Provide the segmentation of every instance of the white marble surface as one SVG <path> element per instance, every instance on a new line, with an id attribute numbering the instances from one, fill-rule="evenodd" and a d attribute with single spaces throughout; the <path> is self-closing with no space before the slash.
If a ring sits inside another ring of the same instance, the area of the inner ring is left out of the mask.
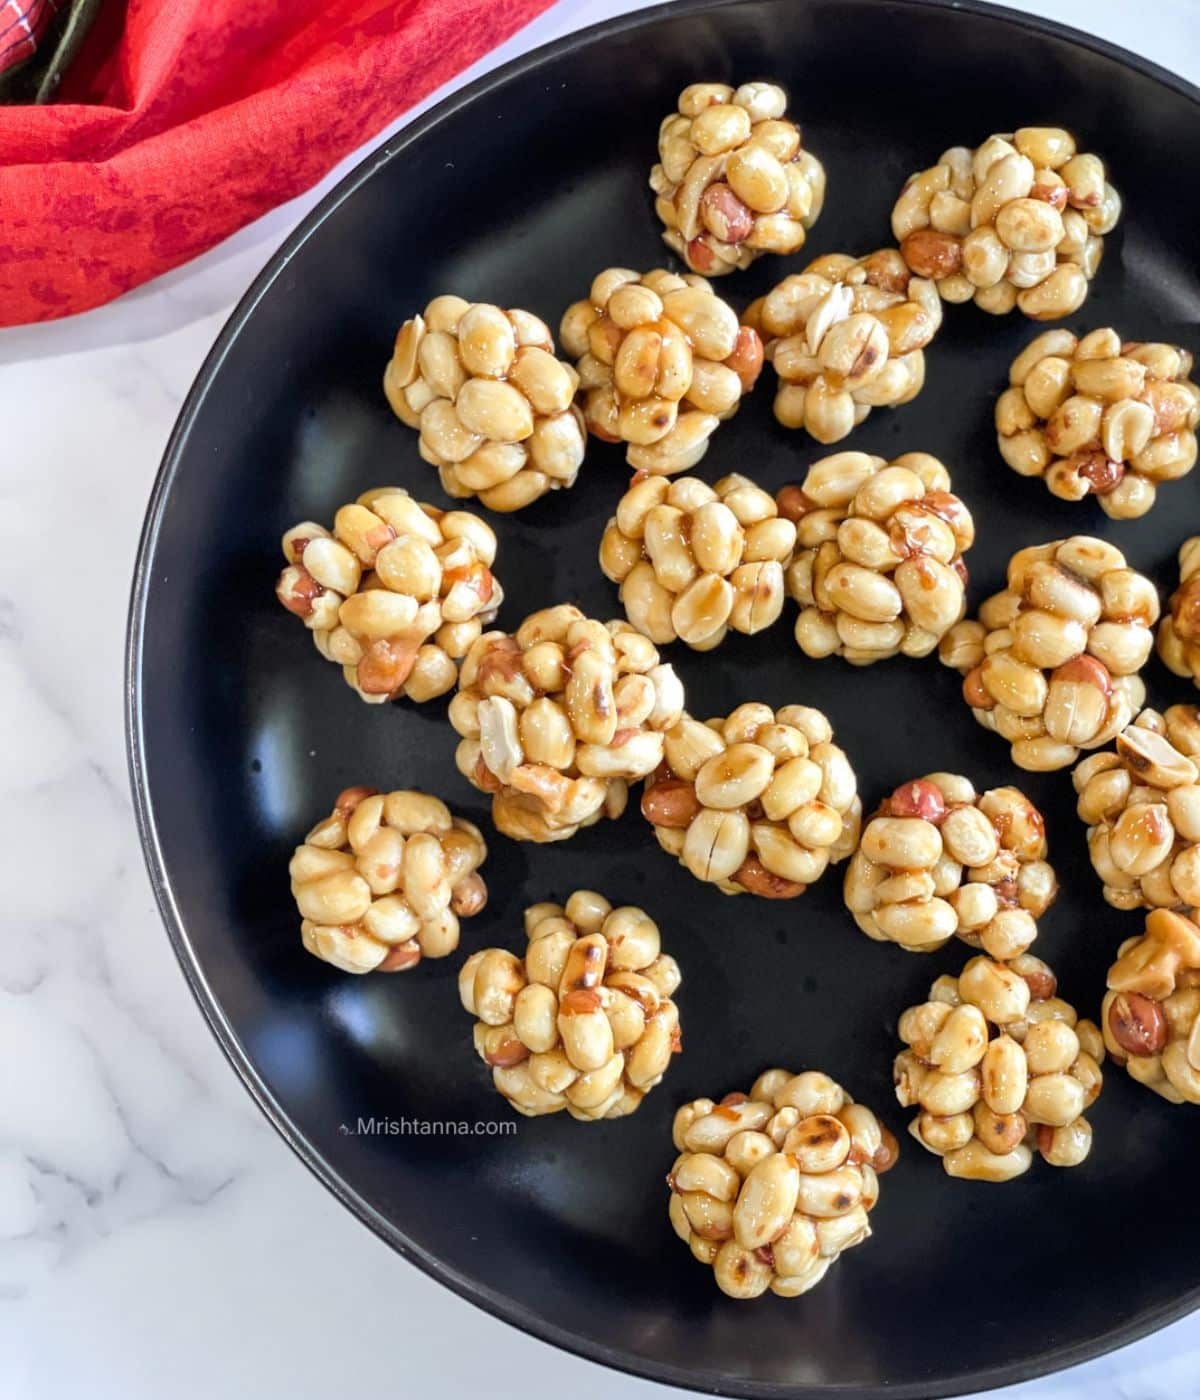
<path id="1" fill-rule="evenodd" d="M 128 586 L 145 501 L 180 400 L 222 322 L 255 273 L 331 180 L 185 268 L 102 310 L 59 324 L 0 332 L 0 420 L 4 425 L 0 487 L 0 885 L 4 935 L 0 948 L 0 1395 L 15 1400 L 163 1400 L 259 1394 L 301 1400 L 337 1394 L 517 1392 L 536 1400 L 670 1394 L 545 1347 L 468 1306 L 395 1256 L 318 1185 L 252 1107 L 194 1007 L 159 923 L 133 828 L 122 734 L 122 651 Z M 1048 1400 L 1180 1400 L 1200 1396 L 1200 1313 L 1115 1355 L 1002 1394 Z M 1022 7 L 1092 30 L 1200 81 L 1200 4 L 1195 0 L 1033 0 Z M 490 59 L 489 64 L 638 4 L 636 0 L 564 0 Z"/>

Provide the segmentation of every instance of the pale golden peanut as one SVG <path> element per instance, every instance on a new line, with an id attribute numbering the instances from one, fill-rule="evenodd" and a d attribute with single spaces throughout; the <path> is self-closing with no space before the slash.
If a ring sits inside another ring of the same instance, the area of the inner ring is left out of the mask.
<path id="1" fill-rule="evenodd" d="M 1076 153 L 1074 137 L 1059 128 L 1024 128 L 1014 134 L 994 134 L 973 150 L 958 146 L 943 153 L 937 164 L 908 178 L 892 211 L 892 228 L 905 261 L 915 274 L 933 279 L 941 298 L 953 302 L 971 300 L 990 314 L 1005 314 L 1017 307 L 1033 319 L 1057 319 L 1079 309 L 1103 252 L 1102 235 L 1115 227 L 1121 208 L 1119 196 L 1106 179 L 1103 162 L 1096 155 Z"/>
<path id="2" fill-rule="evenodd" d="M 632 906 L 615 907 L 595 891 L 579 890 L 563 906 L 548 902 L 531 906 L 524 915 L 528 945 L 523 960 L 502 949 L 481 950 L 468 959 L 458 978 L 463 1008 L 479 1018 L 475 1031 L 476 1050 L 492 1070 L 494 1085 L 516 1111 L 530 1116 L 563 1110 L 584 1121 L 628 1115 L 660 1080 L 681 1043 L 678 1011 L 671 997 L 681 979 L 674 960 L 661 954 L 658 928 L 644 911 Z M 736 1195 L 737 1175 L 716 1158 L 697 1156 L 682 1181 L 684 1216 L 710 1238 L 727 1238 L 732 1231 L 729 1205 Z"/>
<path id="3" fill-rule="evenodd" d="M 970 1180 L 1007 1181 L 1029 1169 L 1035 1148 L 1051 1166 L 1077 1166 L 1088 1155 L 1092 1131 L 1081 1113 L 1097 1098 L 1102 1085 L 1100 1032 L 1091 1022 L 1077 1021 L 1072 1006 L 1056 997 L 1056 981 L 1048 965 L 1026 952 L 1005 961 L 973 957 L 958 978 L 942 977 L 931 988 L 930 1001 L 903 1012 L 897 1029 L 906 1048 L 896 1057 L 894 1073 L 898 1102 L 923 1110 L 910 1126 L 915 1138 L 941 1158 L 946 1174 Z"/>
<path id="4" fill-rule="evenodd" d="M 672 1226 L 698 1259 L 713 1266 L 716 1284 L 730 1296 L 748 1299 L 769 1289 L 781 1296 L 797 1296 L 815 1286 L 840 1253 L 870 1237 L 869 1214 L 879 1195 L 878 1178 L 894 1164 L 899 1151 L 894 1137 L 865 1106 L 853 1102 L 837 1082 L 814 1070 L 796 1076 L 778 1068 L 760 1074 L 748 1094 L 730 1093 L 718 1102 L 701 1098 L 678 1109 L 672 1136 L 679 1153 L 667 1176 Z"/>
<path id="5" fill-rule="evenodd" d="M 685 714 L 664 736 L 664 765 L 647 780 L 640 807 L 661 846 L 699 879 L 716 885 L 726 894 L 750 893 L 775 900 L 797 897 L 833 862 L 846 858 L 857 840 L 861 809 L 854 772 L 844 752 L 831 742 L 832 731 L 824 715 L 802 706 L 785 706 L 777 712 L 765 705 L 747 702 L 726 717 L 703 725 Z"/>
<path id="6" fill-rule="evenodd" d="M 420 703 L 445 693 L 454 686 L 458 662 L 497 612 L 504 593 L 492 570 L 496 552 L 495 535 L 483 521 L 462 511 L 445 511 L 416 501 L 400 487 L 372 489 L 336 513 L 333 535 L 308 521 L 291 529 L 283 537 L 283 552 L 289 563 L 281 575 L 275 592 L 285 607 L 303 619 L 320 654 L 340 665 L 347 683 L 368 703 L 380 703 L 403 696 Z"/>

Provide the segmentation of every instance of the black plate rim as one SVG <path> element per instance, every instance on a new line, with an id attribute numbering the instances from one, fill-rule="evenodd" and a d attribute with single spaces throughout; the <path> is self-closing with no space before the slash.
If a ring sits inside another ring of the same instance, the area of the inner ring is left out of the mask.
<path id="1" fill-rule="evenodd" d="M 857 1400 L 931 1400 L 1027 1382 L 1118 1350 L 1200 1309 L 1200 1284 L 1171 1303 L 1153 1308 L 1101 1336 L 977 1371 L 963 1370 L 943 1379 L 896 1385 L 838 1385 L 800 1392 L 786 1385 L 740 1377 L 734 1385 L 713 1385 L 692 1372 L 648 1359 L 638 1360 L 620 1350 L 575 1335 L 451 1267 L 413 1241 L 340 1177 L 288 1116 L 254 1066 L 212 988 L 190 940 L 163 857 L 146 771 L 140 682 L 146 610 L 152 583 L 152 562 L 165 510 L 192 426 L 229 349 L 251 319 L 258 304 L 295 255 L 332 212 L 385 165 L 448 118 L 491 91 L 546 63 L 609 37 L 670 19 L 736 7 L 740 0 L 672 0 L 582 28 L 536 48 L 484 74 L 443 99 L 367 155 L 312 208 L 266 263 L 227 319 L 188 392 L 170 435 L 151 491 L 136 554 L 127 620 L 125 658 L 125 733 L 128 772 L 140 844 L 161 919 L 190 990 L 220 1048 L 256 1105 L 308 1170 L 367 1227 L 423 1273 L 497 1319 L 559 1349 L 626 1374 L 691 1391 L 764 1400 L 823 1394 Z M 843 0 L 856 6 L 878 4 L 894 9 L 931 9 L 978 15 L 1088 49 L 1178 93 L 1200 110 L 1200 86 L 1118 45 L 1056 21 L 978 0 Z"/>

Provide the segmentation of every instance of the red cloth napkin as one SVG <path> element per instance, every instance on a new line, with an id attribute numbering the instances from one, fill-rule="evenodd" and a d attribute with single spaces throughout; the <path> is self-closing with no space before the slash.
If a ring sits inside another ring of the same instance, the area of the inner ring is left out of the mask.
<path id="1" fill-rule="evenodd" d="M 334 164 L 401 113 L 548 7 L 552 0 L 127 0 L 122 33 L 113 36 L 113 11 L 105 9 L 54 105 L 0 108 L 0 326 L 52 319 L 96 306 L 200 253 L 256 217 L 312 185 Z"/>

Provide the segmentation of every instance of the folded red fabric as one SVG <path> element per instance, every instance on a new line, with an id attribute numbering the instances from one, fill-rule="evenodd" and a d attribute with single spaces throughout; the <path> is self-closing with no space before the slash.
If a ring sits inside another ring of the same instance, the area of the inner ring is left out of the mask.
<path id="1" fill-rule="evenodd" d="M 128 0 L 122 32 L 107 60 L 84 51 L 55 105 L 0 108 L 0 326 L 52 319 L 98 305 L 202 252 L 251 220 L 310 186 L 342 157 L 549 6 L 552 0 L 169 0 Z"/>

